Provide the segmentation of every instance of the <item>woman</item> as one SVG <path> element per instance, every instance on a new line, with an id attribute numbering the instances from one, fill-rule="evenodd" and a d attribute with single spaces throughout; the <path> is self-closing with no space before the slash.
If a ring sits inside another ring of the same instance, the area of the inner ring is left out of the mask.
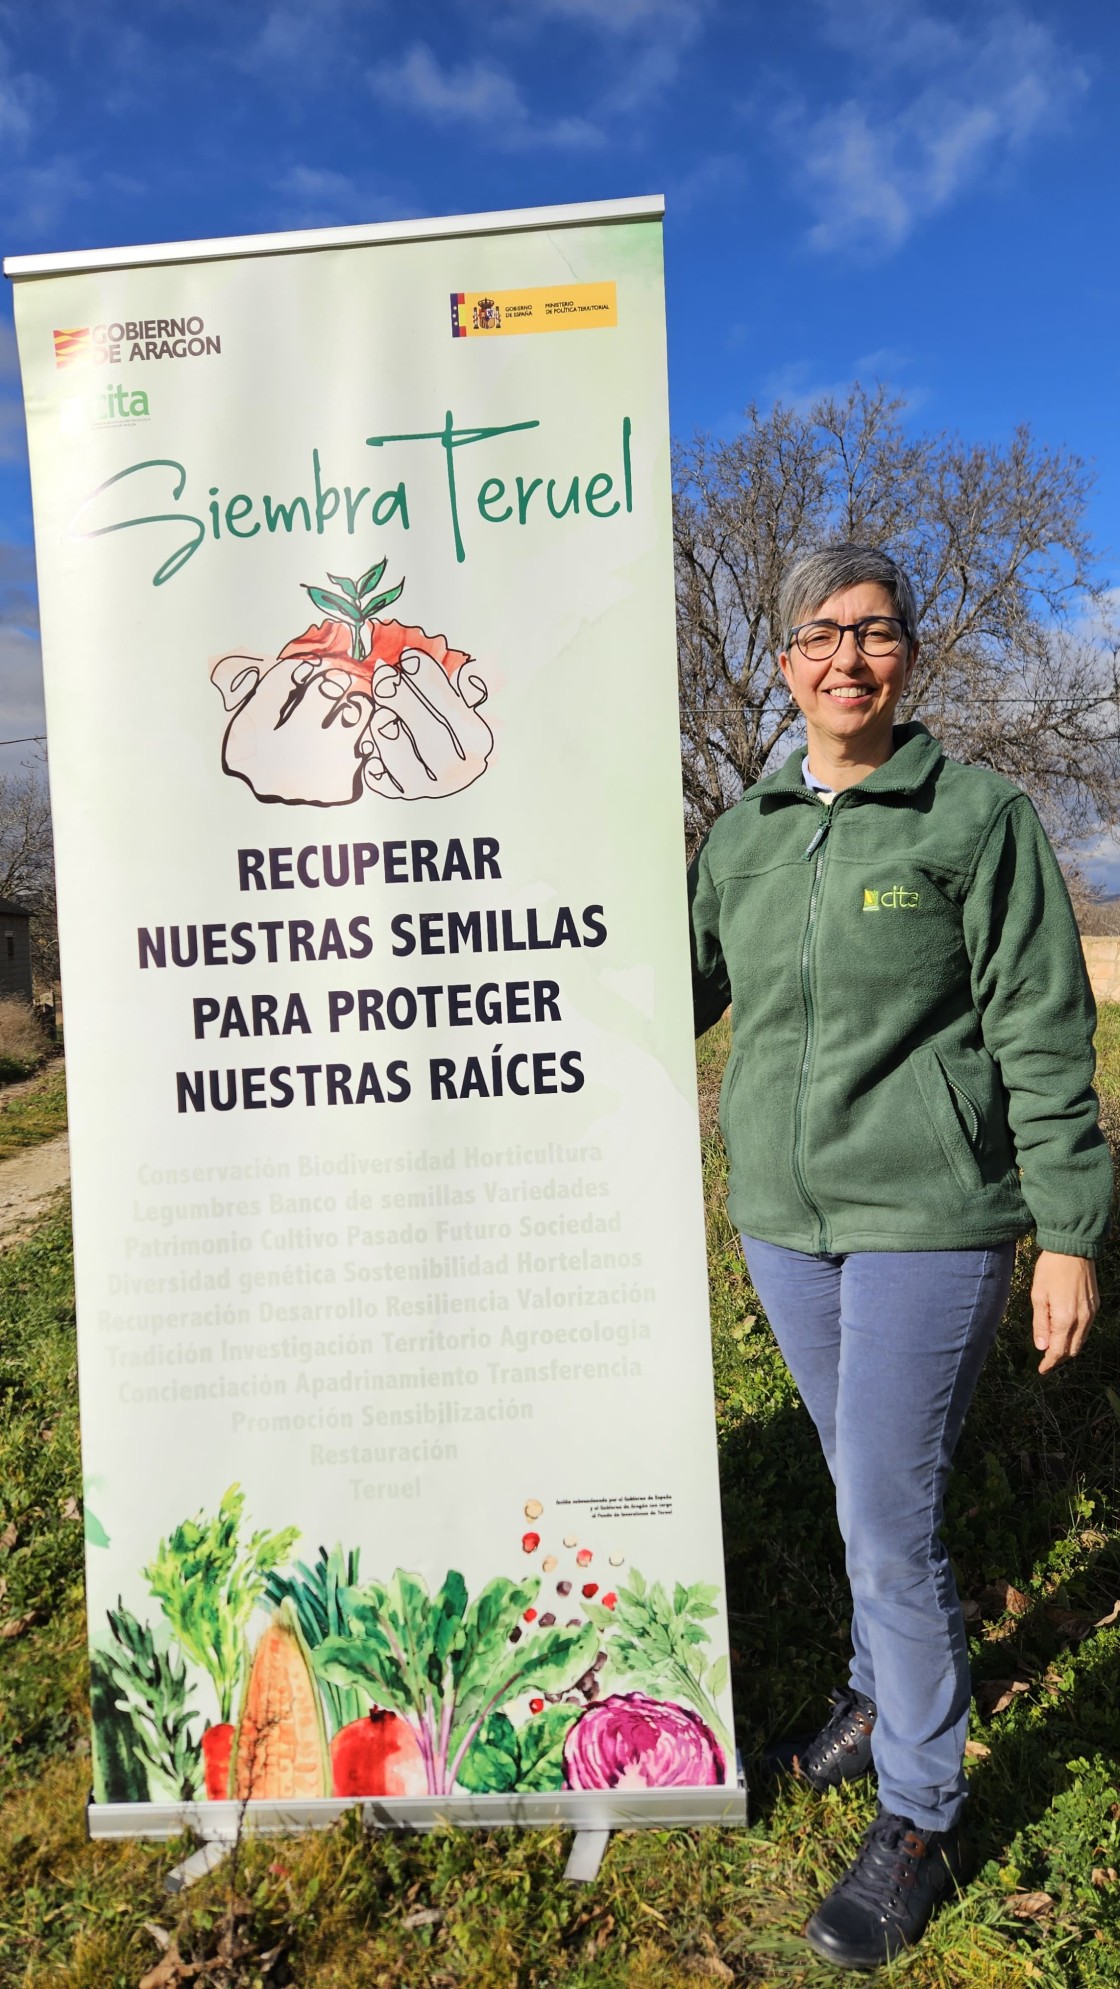
<path id="1" fill-rule="evenodd" d="M 1040 1252 L 1033 1284 L 1034 1339 L 1044 1373 L 1078 1353 L 1099 1303 L 1093 1262 L 1106 1233 L 1112 1174 L 1092 1092 L 1094 1011 L 1067 891 L 1038 819 L 1025 794 L 988 770 L 952 763 L 923 725 L 892 723 L 919 653 L 913 588 L 888 555 L 862 546 L 829 545 L 798 560 L 783 587 L 781 670 L 806 723 L 807 742 L 717 822 L 691 871 L 697 1032 L 733 1005 L 733 1042 L 720 1102 L 730 1165 L 729 1205 L 756 1289 L 818 1433 L 834 1483 L 853 1603 L 851 1679 L 822 1735 L 801 1755 L 800 1771 L 819 1788 L 875 1766 L 881 1807 L 853 1866 L 813 1916 L 806 1933 L 816 1953 L 843 1966 L 873 1968 L 916 1940 L 961 1869 L 958 1829 L 970 1688 L 962 1614 L 939 1530 L 952 1451 L 1007 1299 L 1016 1239 L 1034 1228 Z"/>

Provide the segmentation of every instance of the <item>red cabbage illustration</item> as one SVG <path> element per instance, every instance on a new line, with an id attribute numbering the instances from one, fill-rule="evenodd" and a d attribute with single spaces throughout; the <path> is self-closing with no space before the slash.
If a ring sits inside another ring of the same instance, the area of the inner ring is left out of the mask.
<path id="1" fill-rule="evenodd" d="M 568 1731 L 564 1747 L 565 1783 L 570 1788 L 591 1789 L 687 1787 L 723 1784 L 727 1776 L 723 1752 L 710 1728 L 695 1711 L 670 1702 L 654 1700 L 634 1691 L 609 1697 L 588 1707 Z"/>

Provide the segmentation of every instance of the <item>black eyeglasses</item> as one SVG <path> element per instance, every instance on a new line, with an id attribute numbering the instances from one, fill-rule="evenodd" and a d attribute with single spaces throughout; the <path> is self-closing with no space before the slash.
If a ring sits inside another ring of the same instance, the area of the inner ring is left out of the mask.
<path id="1" fill-rule="evenodd" d="M 868 656 L 885 656 L 891 654 L 910 633 L 907 623 L 899 617 L 867 616 L 845 626 L 826 620 L 811 621 L 791 629 L 788 640 L 791 646 L 795 645 L 808 661 L 827 661 L 838 652 L 844 633 L 852 633 L 861 652 Z"/>

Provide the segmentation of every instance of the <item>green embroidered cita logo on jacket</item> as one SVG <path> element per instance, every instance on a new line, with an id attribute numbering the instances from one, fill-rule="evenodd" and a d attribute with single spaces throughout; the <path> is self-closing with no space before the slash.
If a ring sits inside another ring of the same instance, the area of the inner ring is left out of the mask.
<path id="1" fill-rule="evenodd" d="M 897 885 L 885 891 L 880 891 L 865 887 L 863 893 L 862 912 L 873 912 L 882 909 L 915 909 L 919 907 L 920 893 Z"/>

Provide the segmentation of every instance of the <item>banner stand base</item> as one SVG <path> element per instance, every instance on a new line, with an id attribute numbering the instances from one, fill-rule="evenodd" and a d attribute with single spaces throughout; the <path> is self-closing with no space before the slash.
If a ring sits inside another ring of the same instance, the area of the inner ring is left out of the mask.
<path id="1" fill-rule="evenodd" d="M 616 1829 L 673 1828 L 706 1825 L 729 1828 L 746 1826 L 747 1817 L 746 1787 L 741 1772 L 735 1785 L 656 1789 L 552 1792 L 482 1796 L 466 1794 L 404 1798 L 316 1799 L 238 1803 L 234 1801 L 87 1803 L 87 1826 L 90 1839 L 119 1840 L 141 1837 L 166 1841 L 192 1831 L 207 1851 L 211 1845 L 230 1847 L 244 1834 L 290 1834 L 331 1827 L 345 1814 L 359 1807 L 364 1831 L 429 1831 L 447 1826 L 470 1829 L 559 1826 L 601 1837 Z"/>
<path id="2" fill-rule="evenodd" d="M 597 1876 L 611 1833 L 606 1829 L 595 1831 L 579 1830 L 574 1836 L 563 1875 L 565 1882 L 592 1883 Z"/>
<path id="3" fill-rule="evenodd" d="M 162 1887 L 167 1894 L 175 1895 L 185 1890 L 217 1868 L 232 1853 L 232 1843 L 221 1839 L 211 1838 L 200 1846 L 197 1850 L 166 1874 Z"/>

